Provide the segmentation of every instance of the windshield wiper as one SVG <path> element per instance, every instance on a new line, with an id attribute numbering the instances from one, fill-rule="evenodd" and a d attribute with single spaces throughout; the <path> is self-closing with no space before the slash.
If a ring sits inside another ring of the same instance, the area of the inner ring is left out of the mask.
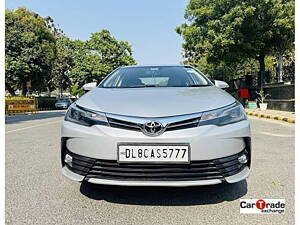
<path id="1" fill-rule="evenodd" d="M 136 86 L 132 86 L 122 87 L 125 88 L 140 88 L 153 87 L 159 87 L 156 85 L 134 85 Z"/>
<path id="2" fill-rule="evenodd" d="M 196 84 L 190 84 L 192 85 L 187 85 L 187 87 L 204 87 L 209 86 L 211 85 L 205 84 L 206 85 Z"/>

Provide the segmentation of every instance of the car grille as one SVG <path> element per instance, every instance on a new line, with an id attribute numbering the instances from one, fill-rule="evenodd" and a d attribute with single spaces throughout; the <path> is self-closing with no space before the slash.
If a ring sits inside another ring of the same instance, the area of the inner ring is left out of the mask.
<path id="1" fill-rule="evenodd" d="M 126 120 L 118 119 L 120 118 L 107 117 L 109 123 L 111 127 L 135 131 L 142 131 L 144 123 L 150 120 L 151 120 L 151 118 L 143 118 L 140 122 L 136 122 L 128 121 L 131 119 Z M 166 128 L 165 131 L 171 131 L 196 127 L 198 126 L 200 120 L 199 113 L 196 117 L 185 119 L 180 119 L 179 116 L 177 121 L 176 117 L 172 117 L 172 120 L 165 125 Z M 164 120 L 164 118 L 159 118 L 155 119 L 155 118 L 152 120 L 158 120 L 156 121 Z"/>
<path id="2" fill-rule="evenodd" d="M 141 131 L 141 125 L 131 122 L 129 122 L 121 120 L 110 118 L 108 118 L 108 121 L 111 127 L 123 129 L 138 131 Z"/>
<path id="3" fill-rule="evenodd" d="M 244 153 L 245 151 L 231 156 L 213 160 L 195 161 L 191 161 L 190 164 L 139 164 L 135 163 L 129 164 L 120 164 L 115 160 L 105 160 L 95 159 L 78 155 L 68 151 L 68 152 L 73 158 L 72 164 L 67 164 L 67 167 L 72 171 L 81 175 L 85 176 L 85 179 L 96 178 L 100 179 L 121 180 L 141 180 L 164 181 L 191 180 L 225 179 L 223 177 L 231 176 L 241 171 L 245 167 L 238 162 L 238 157 Z"/>
<path id="4" fill-rule="evenodd" d="M 200 119 L 201 118 L 195 118 L 187 120 L 171 123 L 167 126 L 166 131 L 168 131 L 184 129 L 196 127 L 198 126 Z"/>

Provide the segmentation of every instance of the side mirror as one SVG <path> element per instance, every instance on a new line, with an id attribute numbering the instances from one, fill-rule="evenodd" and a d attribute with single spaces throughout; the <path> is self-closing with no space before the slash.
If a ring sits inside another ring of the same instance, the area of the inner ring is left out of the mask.
<path id="1" fill-rule="evenodd" d="M 229 86 L 226 82 L 218 80 L 216 80 L 214 81 L 215 85 L 216 86 L 222 89 L 225 89 L 229 87 Z"/>
<path id="2" fill-rule="evenodd" d="M 96 87 L 97 85 L 97 83 L 95 82 L 90 82 L 92 83 L 87 83 L 82 86 L 82 89 L 85 91 L 89 91 Z"/>

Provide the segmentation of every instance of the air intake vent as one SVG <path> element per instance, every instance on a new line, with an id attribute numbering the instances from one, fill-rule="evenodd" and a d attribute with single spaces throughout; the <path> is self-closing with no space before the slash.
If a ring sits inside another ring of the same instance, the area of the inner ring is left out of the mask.
<path id="1" fill-rule="evenodd" d="M 243 150 L 242 152 L 230 156 L 212 160 L 192 161 L 188 164 L 139 164 L 135 163 L 127 164 L 123 164 L 119 163 L 115 160 L 104 160 L 91 158 L 78 155 L 69 151 L 66 152 L 73 158 L 72 164 L 67 164 L 67 167 L 72 171 L 78 174 L 85 176 L 86 179 L 95 178 L 101 179 L 122 180 L 155 180 L 159 181 L 164 180 L 199 180 L 218 179 L 222 179 L 225 177 L 234 175 L 240 172 L 245 166 L 238 161 L 239 157 L 244 154 L 248 155 L 247 151 Z"/>

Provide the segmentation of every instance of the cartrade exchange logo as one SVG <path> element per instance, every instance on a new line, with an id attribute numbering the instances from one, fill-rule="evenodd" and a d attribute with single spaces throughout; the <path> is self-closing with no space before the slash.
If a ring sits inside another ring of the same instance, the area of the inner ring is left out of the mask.
<path id="1" fill-rule="evenodd" d="M 240 199 L 240 213 L 245 213 L 268 214 L 284 214 L 285 212 L 285 199 Z"/>

